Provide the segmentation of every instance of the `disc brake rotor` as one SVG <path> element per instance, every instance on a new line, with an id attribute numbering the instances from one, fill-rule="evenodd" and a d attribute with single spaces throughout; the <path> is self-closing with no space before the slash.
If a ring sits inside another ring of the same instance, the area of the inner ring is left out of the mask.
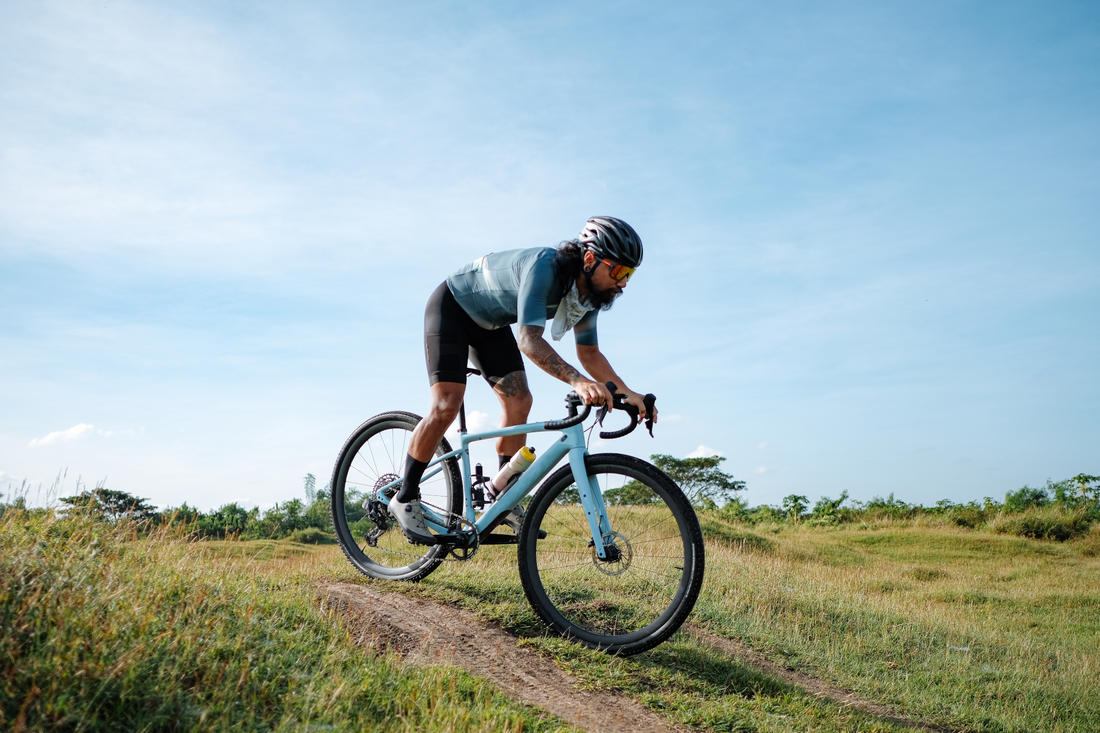
<path id="1" fill-rule="evenodd" d="M 609 575 L 619 575 L 628 570 L 632 562 L 633 556 L 632 548 L 628 540 L 621 533 L 613 531 L 602 536 L 607 558 L 602 560 L 597 554 L 594 543 L 590 542 L 593 565 L 602 573 Z"/>

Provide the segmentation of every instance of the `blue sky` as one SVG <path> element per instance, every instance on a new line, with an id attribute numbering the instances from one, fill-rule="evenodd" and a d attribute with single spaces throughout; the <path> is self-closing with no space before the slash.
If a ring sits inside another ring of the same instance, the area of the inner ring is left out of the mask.
<path id="1" fill-rule="evenodd" d="M 446 275 L 485 252 L 553 244 L 575 235 L 588 215 L 609 214 L 631 221 L 647 245 L 645 263 L 614 310 L 601 317 L 600 344 L 632 388 L 657 393 L 663 416 L 655 439 L 637 435 L 600 448 L 637 454 L 720 452 L 754 504 L 777 503 L 788 494 L 967 501 L 1100 468 L 1100 5 L 1091 2 L 565 3 L 100 3 L 0 2 L 0 486 L 49 486 L 60 472 L 70 494 L 78 476 L 169 505 L 270 504 L 301 495 L 301 477 L 311 471 L 324 484 L 344 438 L 365 418 L 390 408 L 424 412 L 428 400 L 421 345 L 422 303 Z M 531 371 L 538 420 L 558 416 L 564 387 Z M 467 404 L 482 422 L 498 414 L 488 389 L 473 384 Z"/>

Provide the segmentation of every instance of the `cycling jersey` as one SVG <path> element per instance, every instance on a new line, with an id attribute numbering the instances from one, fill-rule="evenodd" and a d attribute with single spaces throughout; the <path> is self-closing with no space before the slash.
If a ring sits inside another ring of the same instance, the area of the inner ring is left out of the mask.
<path id="1" fill-rule="evenodd" d="M 489 254 L 458 270 L 446 280 L 449 289 L 458 303 L 481 329 L 496 330 L 513 324 L 545 327 L 547 320 L 553 319 L 563 296 L 572 283 L 559 277 L 554 263 L 556 249 L 540 247 Z M 599 308 L 586 313 L 573 328 L 577 345 L 598 346 L 596 326 Z"/>

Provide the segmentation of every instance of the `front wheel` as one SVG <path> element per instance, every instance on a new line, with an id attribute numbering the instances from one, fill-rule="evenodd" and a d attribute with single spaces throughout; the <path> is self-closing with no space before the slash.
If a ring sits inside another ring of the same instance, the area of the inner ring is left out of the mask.
<path id="1" fill-rule="evenodd" d="M 633 457 L 616 454 L 597 454 L 586 457 L 588 480 L 601 489 L 612 531 L 604 540 L 610 551 L 606 560 L 595 554 L 591 533 L 570 466 L 563 466 L 541 485 L 526 514 L 519 545 L 519 570 L 525 593 L 537 614 L 556 631 L 588 647 L 622 655 L 638 654 L 663 642 L 677 630 L 691 612 L 702 586 L 705 562 L 702 534 L 695 512 L 675 482 L 652 465 Z M 545 539 L 538 539 L 540 529 L 546 532 Z"/>

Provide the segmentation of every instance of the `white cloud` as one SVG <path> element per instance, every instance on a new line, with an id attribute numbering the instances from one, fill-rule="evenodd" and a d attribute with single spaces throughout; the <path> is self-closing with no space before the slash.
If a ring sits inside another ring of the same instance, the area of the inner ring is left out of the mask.
<path id="1" fill-rule="evenodd" d="M 716 450 L 705 445 L 700 445 L 693 451 L 686 456 L 686 458 L 720 456 L 725 455 L 720 451 Z"/>
<path id="2" fill-rule="evenodd" d="M 753 469 L 753 473 L 758 474 L 764 474 L 769 472 L 769 469 L 765 466 L 761 465 Z"/>
<path id="3" fill-rule="evenodd" d="M 33 439 L 28 443 L 28 447 L 37 447 L 72 442 L 86 437 L 96 432 L 95 431 L 94 425 L 82 423 L 66 430 L 56 431 L 50 433 L 40 438 Z"/>
<path id="4" fill-rule="evenodd" d="M 659 422 L 680 422 L 685 419 L 682 415 L 678 414 L 671 414 L 659 413 L 658 418 Z"/>
<path id="5" fill-rule="evenodd" d="M 469 433 L 473 433 L 482 432 L 496 427 L 488 414 L 477 410 L 471 410 L 467 415 L 467 429 Z M 456 440 L 459 433 L 459 422 L 457 418 L 448 429 L 446 434 L 448 438 L 452 443 Z"/>
<path id="6" fill-rule="evenodd" d="M 756 446 L 758 450 L 765 450 L 772 446 L 766 442 L 761 442 Z"/>

